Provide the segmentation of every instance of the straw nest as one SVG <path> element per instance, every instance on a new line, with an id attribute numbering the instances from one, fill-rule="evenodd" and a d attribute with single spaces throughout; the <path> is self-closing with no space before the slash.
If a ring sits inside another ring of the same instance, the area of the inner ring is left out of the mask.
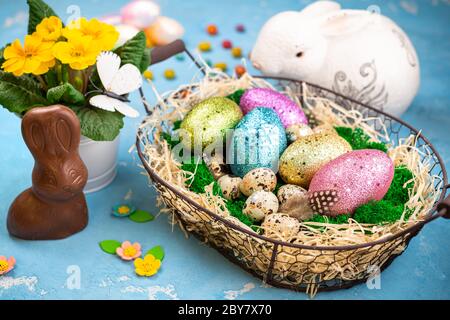
<path id="1" fill-rule="evenodd" d="M 418 136 L 408 135 L 392 141 L 383 118 L 352 105 L 343 106 L 338 100 L 333 101 L 305 84 L 275 88 L 300 103 L 299 98 L 303 95 L 302 108 L 314 119 L 315 125 L 360 127 L 375 141 L 387 142 L 389 146 L 388 154 L 396 165 L 404 165 L 414 173 L 414 187 L 405 206 L 413 214 L 406 220 L 404 216 L 395 223 L 380 225 L 361 224 L 350 218 L 347 224 L 333 224 L 302 221 L 300 231 L 294 234 L 283 234 L 273 230 L 264 230 L 264 236 L 277 241 L 273 242 L 260 237 L 250 228 L 228 213 L 223 198 L 213 195 L 212 184 L 205 189 L 206 193 L 198 194 L 190 191 L 186 186 L 192 178 L 193 173 L 183 171 L 173 155 L 166 141 L 160 137 L 161 132 L 171 132 L 173 122 L 182 119 L 195 104 L 209 97 L 229 95 L 238 89 L 257 87 L 275 87 L 266 80 L 254 78 L 247 74 L 238 79 L 205 67 L 206 75 L 196 76 L 191 84 L 183 85 L 177 89 L 161 95 L 152 87 L 158 102 L 156 106 L 148 106 L 153 112 L 142 124 L 139 135 L 146 163 L 156 175 L 169 184 L 178 194 L 159 183 L 154 183 L 159 192 L 159 203 L 167 205 L 161 211 L 169 213 L 173 224 L 179 224 L 182 230 L 196 234 L 239 264 L 270 283 L 305 291 L 313 295 L 323 286 L 344 284 L 348 281 L 363 280 L 381 268 L 391 256 L 399 254 L 405 249 L 409 233 L 391 240 L 365 247 L 334 250 L 333 247 L 366 244 L 395 234 L 423 220 L 438 198 L 441 182 L 439 177 L 430 174 L 432 157 L 426 145 L 417 146 Z M 225 222 L 216 219 L 209 214 L 208 210 L 222 218 Z M 319 250 L 303 246 L 327 247 Z M 184 198 L 192 199 L 191 203 Z"/>

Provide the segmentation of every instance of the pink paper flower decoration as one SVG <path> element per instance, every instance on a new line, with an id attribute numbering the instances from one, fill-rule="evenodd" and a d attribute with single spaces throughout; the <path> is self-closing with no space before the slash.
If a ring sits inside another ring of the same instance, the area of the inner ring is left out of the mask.
<path id="1" fill-rule="evenodd" d="M 128 241 L 124 241 L 120 247 L 116 249 L 116 254 L 122 258 L 124 260 L 133 260 L 141 256 L 141 246 L 140 244 L 136 242 L 132 244 Z"/>
<path id="2" fill-rule="evenodd" d="M 16 261 L 14 257 L 10 257 L 8 260 L 5 256 L 0 256 L 0 275 L 6 274 L 14 268 Z"/>

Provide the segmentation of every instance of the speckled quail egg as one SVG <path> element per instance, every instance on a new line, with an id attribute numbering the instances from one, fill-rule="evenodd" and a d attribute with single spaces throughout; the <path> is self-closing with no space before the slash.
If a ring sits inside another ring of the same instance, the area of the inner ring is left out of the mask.
<path id="1" fill-rule="evenodd" d="M 299 232 L 300 228 L 300 222 L 296 219 L 291 217 L 284 213 L 275 213 L 266 216 L 261 226 L 263 228 L 265 236 L 276 235 L 281 235 L 284 237 L 291 237 L 295 235 Z"/>
<path id="2" fill-rule="evenodd" d="M 228 173 L 227 166 L 224 162 L 224 158 L 222 154 L 216 154 L 212 156 L 205 153 L 203 155 L 203 159 L 209 170 L 215 179 L 217 180 Z"/>
<path id="3" fill-rule="evenodd" d="M 227 199 L 230 200 L 237 199 L 240 195 L 240 191 L 239 187 L 242 182 L 242 180 L 240 177 L 236 177 L 228 175 L 224 175 L 218 179 L 218 183 L 222 191 L 223 196 Z"/>
<path id="4" fill-rule="evenodd" d="M 296 124 L 289 126 L 286 130 L 286 132 L 287 138 L 289 142 L 293 142 L 300 138 L 301 137 L 313 134 L 313 130 L 306 124 Z"/>
<path id="5" fill-rule="evenodd" d="M 307 192 L 307 190 L 299 186 L 290 184 L 286 184 L 279 188 L 277 195 L 280 203 L 279 211 L 285 213 L 291 217 L 295 218 L 301 221 L 309 219 L 313 216 L 313 211 L 310 207 L 309 202 L 309 198 Z"/>
<path id="6" fill-rule="evenodd" d="M 272 214 L 277 212 L 279 206 L 277 197 L 271 192 L 261 190 L 253 193 L 246 201 L 243 208 L 243 213 L 247 215 L 256 221 L 260 221 L 264 219 L 266 215 Z"/>
<path id="7" fill-rule="evenodd" d="M 244 195 L 249 196 L 256 191 L 262 190 L 271 192 L 275 189 L 277 182 L 276 174 L 272 170 L 268 168 L 257 168 L 250 171 L 243 177 L 242 182 L 240 186 L 240 190 Z"/>

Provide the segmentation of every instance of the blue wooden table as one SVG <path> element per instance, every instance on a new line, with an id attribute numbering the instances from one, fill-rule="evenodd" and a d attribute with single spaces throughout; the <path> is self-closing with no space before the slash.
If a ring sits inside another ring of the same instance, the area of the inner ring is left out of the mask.
<path id="1" fill-rule="evenodd" d="M 309 299 L 305 294 L 264 286 L 260 281 L 226 260 L 217 252 L 193 238 L 186 239 L 179 229 L 172 229 L 165 214 L 151 222 L 142 224 L 112 217 L 110 211 L 112 206 L 129 198 L 138 207 L 157 214 L 154 189 L 148 186 L 147 178 L 143 175 L 136 154 L 127 153 L 135 138 L 135 133 L 141 119 L 127 120 L 121 138 L 118 175 L 114 183 L 103 191 L 87 196 L 90 213 L 90 222 L 86 230 L 66 240 L 33 242 L 23 241 L 9 237 L 6 228 L 6 215 L 9 206 L 17 194 L 30 185 L 30 175 L 33 163 L 32 158 L 21 139 L 19 118 L 0 108 L 0 255 L 15 256 L 18 265 L 11 273 L 0 278 L 0 299 L 291 299 Z M 382 13 L 394 19 L 410 36 L 418 51 L 422 69 L 421 89 L 413 104 L 403 118 L 424 133 L 438 149 L 450 169 L 450 3 L 444 0 L 360 1 L 345 1 L 344 7 L 366 8 L 372 5 L 378 6 Z M 450 222 L 439 219 L 426 227 L 411 243 L 406 252 L 381 274 L 381 288 L 371 290 L 364 284 L 346 290 L 319 294 L 316 299 L 450 299 Z M 238 63 L 228 52 L 220 48 L 221 39 L 228 38 L 248 52 L 251 48 L 260 27 L 271 15 L 284 10 L 299 10 L 310 1 L 289 0 L 229 1 L 204 1 L 160 0 L 163 14 L 178 19 L 187 31 L 185 38 L 188 47 L 193 49 L 201 40 L 211 40 L 215 50 L 204 56 L 215 62 L 226 61 L 231 69 Z M 133 266 L 101 251 L 97 243 L 106 239 L 139 241 L 146 249 L 159 244 L 165 248 L 166 256 L 161 270 L 154 278 L 140 278 L 135 276 Z M 18 37 L 22 38 L 26 32 L 27 10 L 25 0 L 10 1 L 0 0 L 0 43 L 5 43 Z M 183 62 L 172 59 L 152 68 L 158 90 L 163 92 L 190 81 L 196 70 L 187 59 Z M 48 0 L 49 4 L 66 20 L 68 6 L 77 3 L 83 16 L 94 17 L 116 12 L 126 1 L 114 0 Z M 203 30 L 208 23 L 216 23 L 220 29 L 220 36 L 212 39 Z M 178 77 L 173 81 L 165 80 L 162 73 L 168 66 L 176 71 Z M 235 33 L 234 26 L 239 23 L 245 23 L 248 32 L 242 34 Z M 136 94 L 132 100 L 133 105 L 143 111 Z M 71 275 L 80 273 L 80 285 L 72 281 Z M 145 91 L 150 100 L 155 101 L 147 85 Z"/>

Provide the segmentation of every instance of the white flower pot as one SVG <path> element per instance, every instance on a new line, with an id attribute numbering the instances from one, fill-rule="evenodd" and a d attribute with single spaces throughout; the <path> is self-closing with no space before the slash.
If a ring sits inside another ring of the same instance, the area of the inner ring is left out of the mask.
<path id="1" fill-rule="evenodd" d="M 82 135 L 80 143 L 79 150 L 80 155 L 88 170 L 88 180 L 84 190 L 85 193 L 90 193 L 101 190 L 110 184 L 114 179 L 117 173 L 117 164 L 119 141 L 120 141 L 119 136 L 113 141 L 94 141 L 83 136 Z"/>

